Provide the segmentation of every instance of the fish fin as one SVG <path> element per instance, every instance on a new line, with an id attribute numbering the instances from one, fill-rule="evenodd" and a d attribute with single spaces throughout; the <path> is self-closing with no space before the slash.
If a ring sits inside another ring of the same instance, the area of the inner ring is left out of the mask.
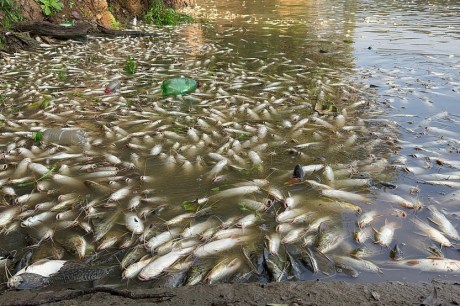
<path id="1" fill-rule="evenodd" d="M 33 265 L 36 265 L 44 263 L 50 261 L 48 258 L 44 258 L 39 260 L 35 262 L 34 261 Z M 29 267 L 29 266 L 33 264 L 29 264 L 27 267 Z"/>
<path id="2" fill-rule="evenodd" d="M 439 224 L 435 222 L 432 218 L 428 217 L 427 218 L 428 220 L 434 224 L 439 226 Z"/>
<path id="3" fill-rule="evenodd" d="M 334 263 L 334 261 L 325 254 L 319 251 L 316 251 L 316 253 L 317 253 L 327 260 L 328 261 L 332 263 Z"/>
<path id="4" fill-rule="evenodd" d="M 445 258 L 443 257 L 442 257 L 431 255 L 433 256 L 428 256 L 425 258 L 430 259 L 436 260 L 443 259 Z"/>
<path id="5" fill-rule="evenodd" d="M 145 255 L 138 260 L 139 261 L 141 261 L 147 259 L 147 257 L 151 256 L 150 257 L 152 256 L 149 254 L 147 254 Z"/>
<path id="6" fill-rule="evenodd" d="M 420 232 L 414 232 L 412 233 L 422 236 L 427 237 L 429 236 L 425 234 Z"/>

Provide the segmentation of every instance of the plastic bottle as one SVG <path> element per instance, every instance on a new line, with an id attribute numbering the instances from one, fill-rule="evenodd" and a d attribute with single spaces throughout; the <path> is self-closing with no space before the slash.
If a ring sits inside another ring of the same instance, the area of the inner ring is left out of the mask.
<path id="1" fill-rule="evenodd" d="M 202 87 L 202 83 L 193 79 L 187 78 L 174 78 L 163 81 L 161 88 L 162 90 L 163 96 L 180 95 L 187 94 L 193 92 L 198 88 Z"/>
<path id="2" fill-rule="evenodd" d="M 82 146 L 86 144 L 88 140 L 88 134 L 84 130 L 77 128 L 50 128 L 52 129 L 47 129 L 42 132 L 33 132 L 33 138 L 37 141 L 42 141 L 50 143 L 54 143 L 66 146 L 71 145 L 75 145 Z"/>
<path id="3" fill-rule="evenodd" d="M 121 84 L 121 80 L 117 80 L 113 81 L 109 84 L 106 87 L 104 91 L 107 94 L 109 94 L 119 88 Z"/>

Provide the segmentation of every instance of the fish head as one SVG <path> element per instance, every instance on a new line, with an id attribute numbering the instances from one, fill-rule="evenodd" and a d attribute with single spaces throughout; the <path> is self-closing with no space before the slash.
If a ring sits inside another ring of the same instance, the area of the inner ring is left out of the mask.
<path id="1" fill-rule="evenodd" d="M 23 278 L 19 275 L 15 275 L 17 276 L 13 276 L 8 280 L 7 284 L 8 288 L 17 288 L 22 284 L 23 280 Z"/>

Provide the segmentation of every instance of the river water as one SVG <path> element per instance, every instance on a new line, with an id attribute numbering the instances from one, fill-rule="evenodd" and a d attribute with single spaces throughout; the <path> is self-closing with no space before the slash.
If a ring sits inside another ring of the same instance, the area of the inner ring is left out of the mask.
<path id="1" fill-rule="evenodd" d="M 456 1 L 379 3 L 362 1 L 266 1 L 198 1 L 197 16 L 202 23 L 175 27 L 132 26 L 154 33 L 156 37 L 100 39 L 94 36 L 83 42 L 63 42 L 55 46 L 43 46 L 43 52 L 23 52 L 2 57 L 0 92 L 2 169 L 0 174 L 3 202 L 0 214 L 2 253 L 11 255 L 7 266 L 13 270 L 20 258 L 80 260 L 93 267 L 113 265 L 117 268 L 101 282 L 125 286 L 129 277 L 129 287 L 174 286 L 204 282 L 309 280 L 314 279 L 366 282 L 389 280 L 425 281 L 435 278 L 455 279 L 460 272 L 455 230 L 443 228 L 432 214 L 438 211 L 446 216 L 449 224 L 458 227 L 459 149 L 458 137 L 460 118 L 455 105 L 459 97 L 459 5 Z M 32 140 L 32 133 L 52 127 L 78 127 L 88 133 L 88 143 L 83 146 L 64 146 Z M 160 87 L 163 79 L 182 76 L 200 79 L 205 85 L 190 96 L 162 97 Z M 154 264 L 139 275 L 124 269 L 144 256 Z M 121 79 L 121 88 L 106 96 L 102 89 L 114 79 Z M 128 75 L 124 70 L 128 56 L 138 64 L 136 74 Z M 360 230 L 356 224 L 369 211 L 375 217 Z M 392 260 L 390 251 L 397 245 L 402 252 L 403 261 Z M 435 256 L 447 258 L 434 260 L 424 269 L 417 260 Z M 303 169 L 302 179 L 293 179 L 296 164 Z M 440 264 L 438 271 L 424 271 L 435 264 Z M 47 171 L 36 170 L 37 164 L 47 166 Z"/>

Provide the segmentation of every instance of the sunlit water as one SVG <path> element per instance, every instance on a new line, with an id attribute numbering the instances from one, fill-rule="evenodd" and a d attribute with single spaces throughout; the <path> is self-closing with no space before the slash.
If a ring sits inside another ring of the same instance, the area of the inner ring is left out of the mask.
<path id="1" fill-rule="evenodd" d="M 455 279 L 455 273 L 410 272 L 390 259 L 390 251 L 397 242 L 407 259 L 425 258 L 431 255 L 426 248 L 437 244 L 421 234 L 412 221 L 418 218 L 428 223 L 429 211 L 408 209 L 387 198 L 397 194 L 413 204 L 435 205 L 456 227 L 457 223 L 457 180 L 453 180 L 458 173 L 458 118 L 455 106 L 459 89 L 458 4 L 401 3 L 379 4 L 354 1 L 309 2 L 298 1 L 230 1 L 221 3 L 202 1 L 197 14 L 207 22 L 173 28 L 141 27 L 158 37 L 102 39 L 93 37 L 85 42 L 65 42 L 40 52 L 24 52 L 3 58 L 0 91 L 3 124 L 1 129 L 3 216 L 15 206 L 22 208 L 3 223 L 2 253 L 14 253 L 16 261 L 32 251 L 32 262 L 44 258 L 79 260 L 75 250 L 65 240 L 76 235 L 84 238 L 87 244 L 82 261 L 96 265 L 116 265 L 136 246 L 143 250 L 138 257 L 169 252 L 167 243 L 152 252 L 145 247 L 150 238 L 165 231 L 175 232 L 176 250 L 186 241 L 196 248 L 163 270 L 162 276 L 146 282 L 130 280 L 129 287 L 173 286 L 210 281 L 213 267 L 232 262 L 229 273 L 214 281 L 272 281 L 292 279 L 313 279 L 359 281 L 426 280 L 436 277 Z M 31 132 L 62 126 L 80 127 L 89 134 L 89 146 L 68 148 L 33 141 Z M 163 98 L 159 89 L 163 79 L 186 75 L 203 81 L 204 87 L 190 96 Z M 360 247 L 370 252 L 366 259 L 382 268 L 380 274 L 357 270 L 358 275 L 336 264 L 342 255 L 347 258 Z M 240 231 L 230 237 L 243 240 L 227 250 L 201 257 L 196 249 L 219 239 L 214 234 L 224 227 Z M 361 214 L 375 209 L 379 216 L 367 226 L 371 237 L 361 245 L 353 240 L 359 209 Z M 394 222 L 396 234 L 387 248 L 374 243 L 374 231 Z M 325 196 L 325 185 L 364 197 L 339 203 Z M 331 231 L 344 239 L 323 255 L 319 254 L 321 238 Z M 312 212 L 310 219 L 282 219 L 286 198 L 292 198 L 299 217 Z M 268 238 L 278 235 L 282 240 L 299 231 L 293 241 L 283 241 L 277 255 L 267 255 Z M 134 214 L 146 226 L 142 234 L 134 234 L 126 227 L 126 214 Z M 293 170 L 296 165 L 318 167 L 305 173 L 304 182 L 291 182 Z M 211 225 L 194 238 L 184 239 L 188 227 L 207 221 Z M 121 279 L 123 269 L 117 269 L 101 283 L 127 285 Z M 103 87 L 119 77 L 123 86 L 113 94 L 104 96 Z M 138 69 L 132 77 L 123 71 L 128 55 L 135 59 Z M 31 170 L 30 162 L 46 165 L 54 171 L 42 176 Z M 222 196 L 224 190 L 242 187 L 245 183 L 251 190 L 242 195 Z M 441 247 L 444 257 L 460 260 L 460 254 L 455 247 Z M 313 275 L 305 253 L 310 249 L 321 271 Z M 28 227 L 27 218 L 51 210 L 45 219 Z M 249 199 L 263 204 L 266 209 L 254 212 L 247 205 Z M 276 262 L 283 273 L 276 276 L 266 260 Z M 306 230 L 320 218 L 328 218 L 318 229 Z M 114 193 L 124 187 L 129 191 L 120 197 Z M 88 180 L 99 183 L 99 187 L 88 188 Z M 366 179 L 366 185 L 358 182 L 344 179 Z M 59 153 L 77 154 L 61 159 Z M 55 172 L 77 180 L 61 179 Z M 432 185 L 441 181 L 454 187 Z M 447 174 L 443 180 L 431 174 Z"/>

